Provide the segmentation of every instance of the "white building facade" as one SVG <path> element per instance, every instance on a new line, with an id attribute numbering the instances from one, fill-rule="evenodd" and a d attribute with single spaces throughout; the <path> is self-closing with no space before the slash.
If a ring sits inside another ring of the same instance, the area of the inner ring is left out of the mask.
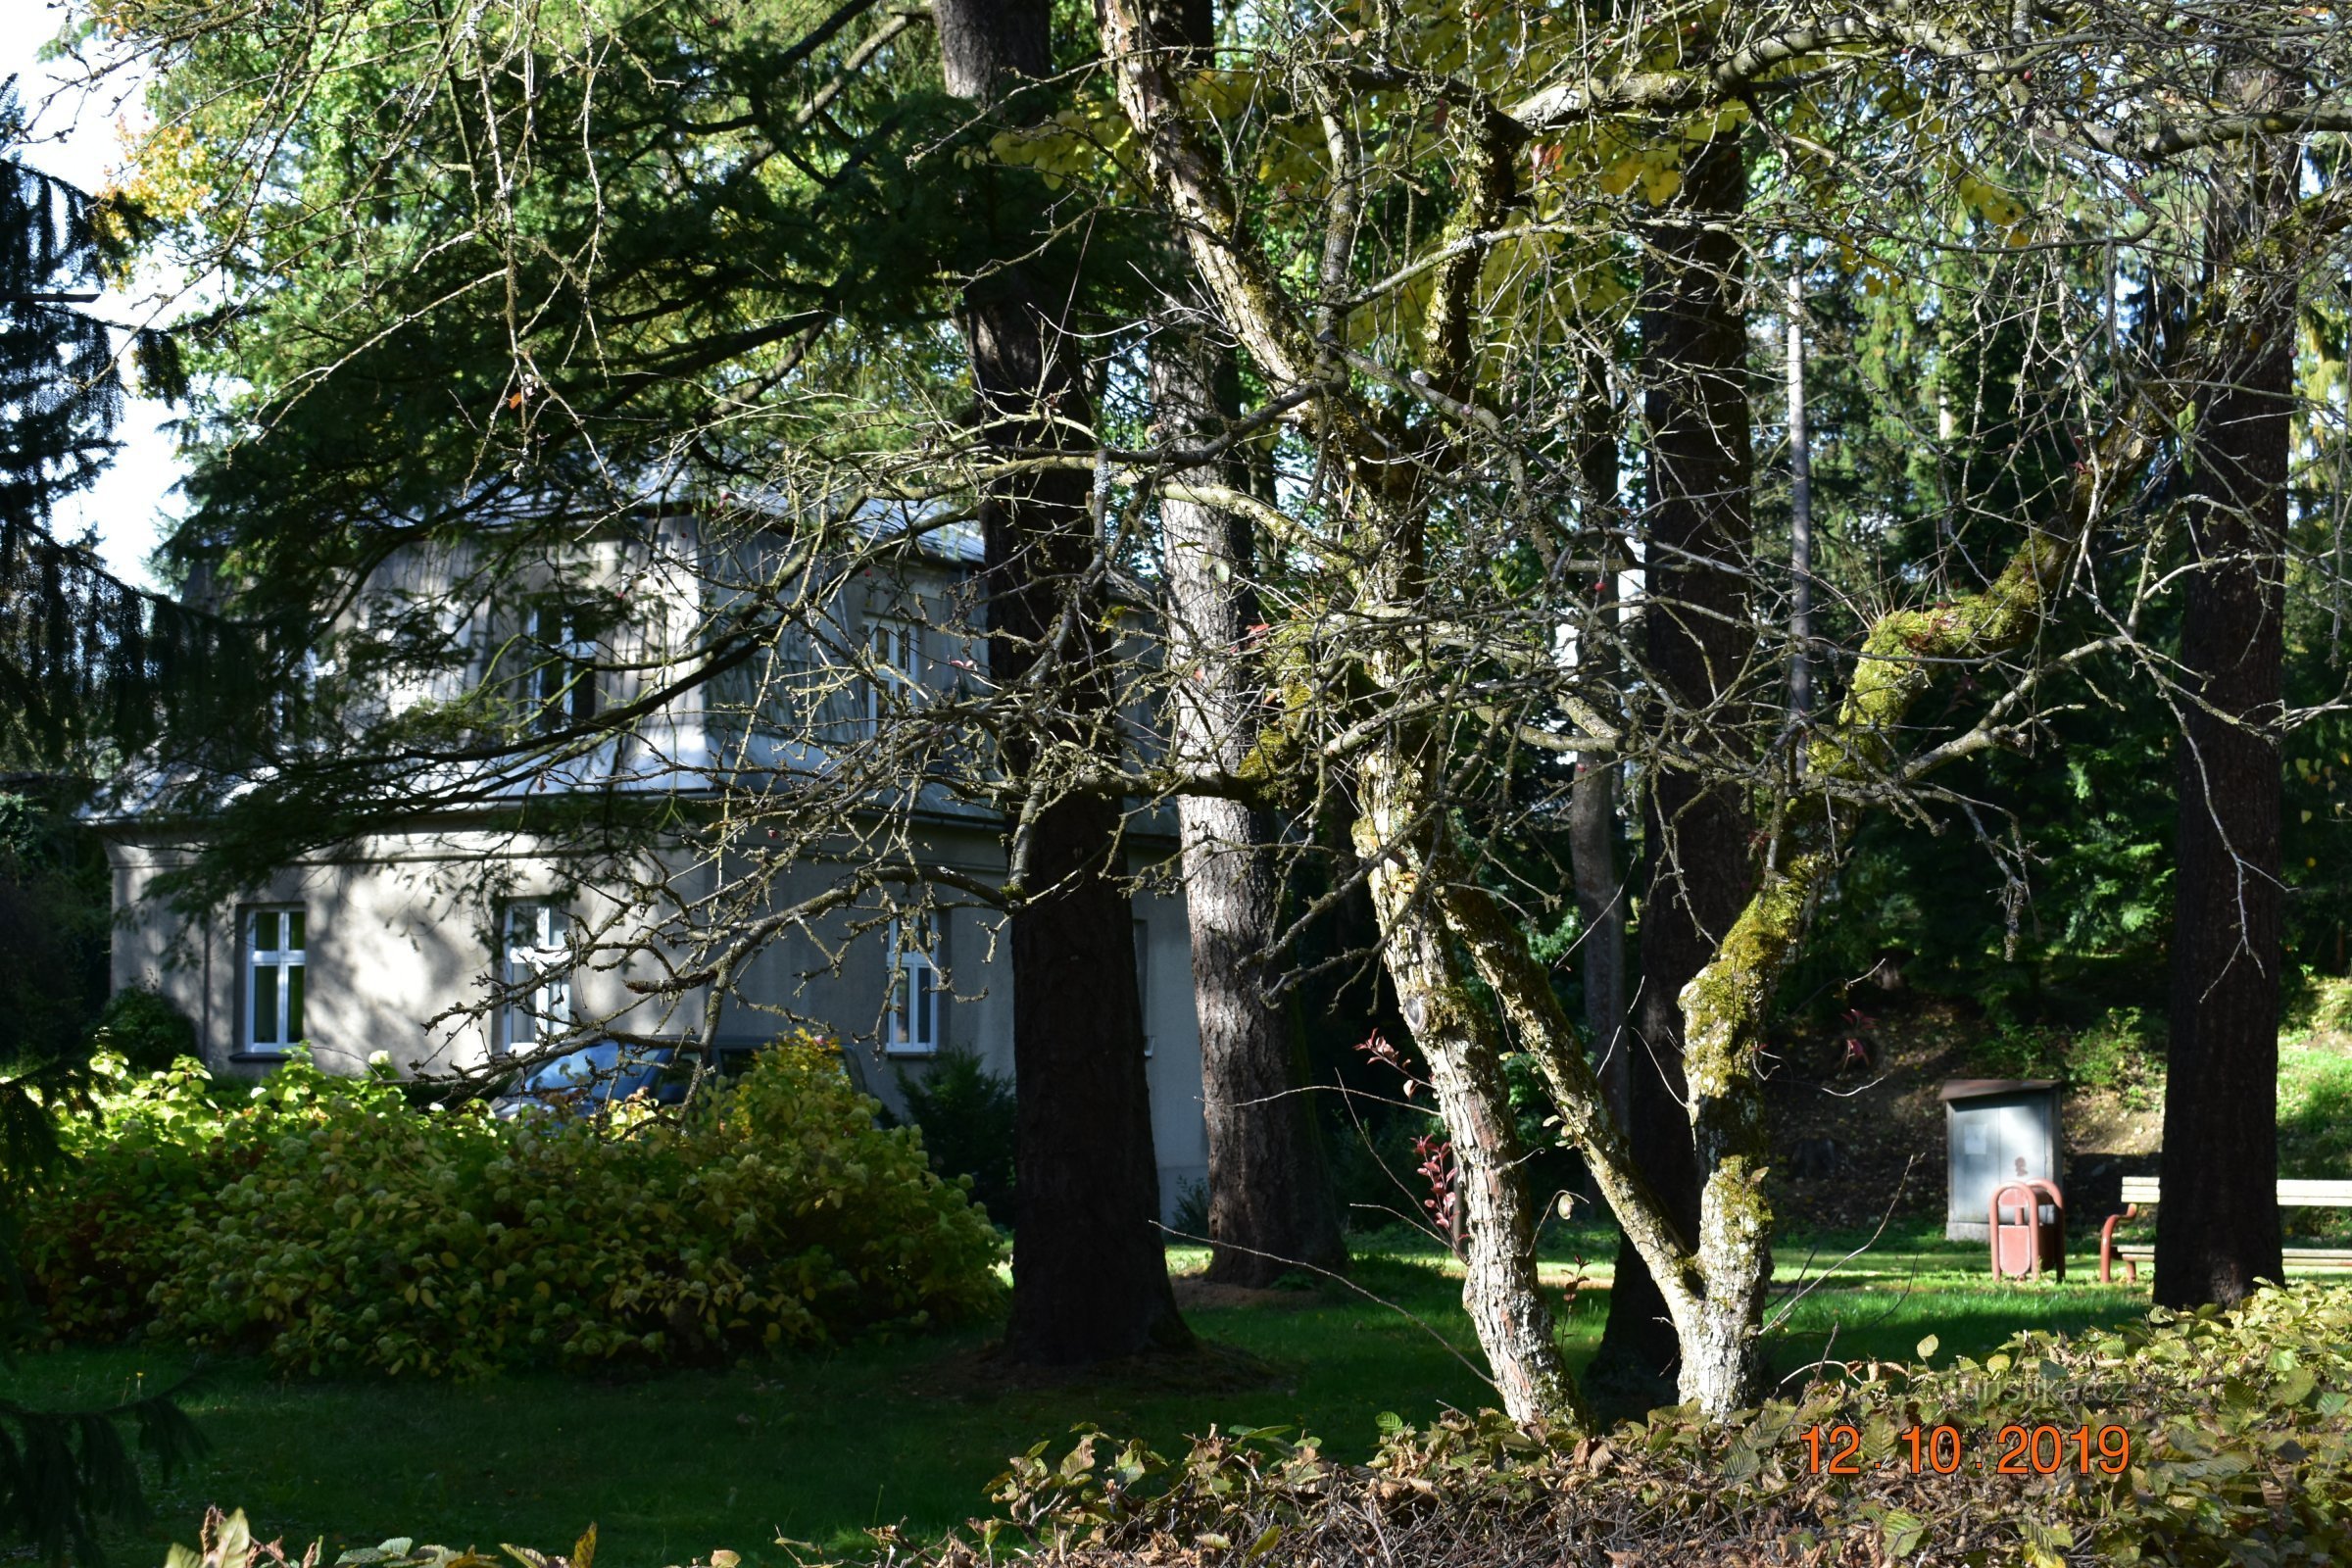
<path id="1" fill-rule="evenodd" d="M 662 702 L 592 751 L 467 805 L 431 804 L 344 847 L 304 856 L 216 906 L 184 914 L 155 885 L 189 857 L 190 826 L 136 812 L 107 822 L 117 919 L 113 984 L 156 990 L 195 1020 L 201 1052 L 218 1072 L 263 1074 L 301 1043 L 325 1069 L 355 1073 L 379 1053 L 406 1074 L 489 1071 L 515 1053 L 614 1040 L 730 1055 L 806 1027 L 837 1039 L 853 1077 L 895 1111 L 905 1111 L 900 1080 L 919 1081 L 948 1053 L 967 1053 L 1010 1078 L 1015 996 L 1002 914 L 972 893 L 1004 877 L 1004 834 L 993 814 L 930 791 L 877 811 L 899 852 L 953 884 L 851 902 L 785 924 L 736 968 L 713 1008 L 710 984 L 679 970 L 676 914 L 739 882 L 726 855 L 641 842 L 622 859 L 577 853 L 530 820 L 554 797 L 608 799 L 710 816 L 757 795 L 765 808 L 824 768 L 827 739 L 873 733 L 930 689 L 943 690 L 984 664 L 968 607 L 978 541 L 951 530 L 883 568 L 849 571 L 825 590 L 820 642 L 861 655 L 847 674 L 803 641 L 781 639 L 729 679 Z M 408 557 L 376 575 L 355 615 L 469 617 L 451 640 L 470 653 L 443 674 L 380 695 L 390 710 L 505 682 L 551 731 L 656 691 L 713 613 L 714 588 L 694 518 L 667 517 L 645 538 L 599 541 L 592 578 L 614 584 L 625 618 L 532 598 L 528 572 L 499 610 L 447 611 L 471 564 Z M 1206 1139 L 1185 911 L 1174 878 L 1148 874 L 1175 859 L 1174 818 L 1165 809 L 1133 816 L 1124 851 L 1138 882 L 1132 920 L 1163 1214 L 1205 1176 Z M 844 884 L 871 844 L 860 811 L 819 792 L 832 822 L 759 879 L 770 910 L 800 906 Z M 725 918 L 749 923 L 738 899 Z"/>

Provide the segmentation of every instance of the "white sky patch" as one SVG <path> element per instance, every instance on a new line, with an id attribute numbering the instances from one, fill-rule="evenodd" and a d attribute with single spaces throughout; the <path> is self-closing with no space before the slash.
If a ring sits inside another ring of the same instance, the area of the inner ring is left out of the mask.
<path id="1" fill-rule="evenodd" d="M 112 81 L 95 93 L 62 86 L 80 73 L 72 61 L 42 62 L 38 54 L 67 23 L 66 7 L 52 3 L 25 5 L 20 0 L 0 28 L 0 77 L 16 75 L 18 96 L 29 122 L 29 141 L 16 151 L 26 165 L 93 193 L 104 185 L 124 155 L 121 126 L 137 123 L 143 113 L 130 80 Z M 58 537 L 74 540 L 94 531 L 98 549 L 109 569 L 125 581 L 147 587 L 159 586 L 146 563 L 180 505 L 173 491 L 185 472 L 175 441 L 161 425 L 175 416 L 167 404 L 136 397 L 127 400 L 116 436 L 122 447 L 94 485 L 61 500 L 51 520 Z M 89 309 L 106 319 L 119 322 L 144 321 L 158 309 L 149 280 L 141 277 L 129 292 L 110 291 Z"/>

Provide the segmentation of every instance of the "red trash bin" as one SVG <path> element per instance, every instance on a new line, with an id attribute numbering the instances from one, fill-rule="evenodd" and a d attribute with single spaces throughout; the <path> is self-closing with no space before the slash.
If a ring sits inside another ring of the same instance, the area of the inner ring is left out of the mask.
<path id="1" fill-rule="evenodd" d="M 1995 1279 L 2039 1277 L 2046 1267 L 2060 1280 L 2064 1278 L 2064 1200 L 2056 1184 L 2042 1178 L 2009 1180 L 1995 1189 L 1988 1206 L 1990 1260 Z"/>

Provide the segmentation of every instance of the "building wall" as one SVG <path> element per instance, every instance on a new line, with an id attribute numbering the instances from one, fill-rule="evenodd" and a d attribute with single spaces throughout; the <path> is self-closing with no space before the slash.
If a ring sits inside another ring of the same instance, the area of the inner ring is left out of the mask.
<path id="1" fill-rule="evenodd" d="M 409 833 L 286 868 L 234 904 L 183 918 L 152 891 L 155 878 L 181 858 L 170 845 L 135 829 L 118 830 L 110 845 L 117 917 L 113 985 L 156 989 L 196 1020 L 201 1051 L 217 1071 L 260 1075 L 271 1064 L 240 1051 L 246 997 L 244 916 L 261 905 L 301 906 L 306 913 L 305 1036 L 317 1061 L 330 1071 L 358 1072 L 377 1051 L 408 1074 L 479 1064 L 500 1048 L 500 1031 L 486 1004 L 501 954 L 500 912 L 511 900 L 557 901 L 591 927 L 622 911 L 588 879 L 567 889 L 563 867 L 513 835 L 456 828 Z M 721 1045 L 755 1045 L 800 1025 L 839 1038 L 852 1075 L 896 1113 L 906 1108 L 899 1081 L 928 1074 L 931 1057 L 886 1055 L 878 1041 L 891 963 L 883 931 L 854 932 L 855 914 L 841 913 L 810 934 L 787 933 L 758 956 L 720 1015 Z M 1140 892 L 1135 903 L 1162 1218 L 1170 1217 L 1186 1187 L 1205 1179 L 1206 1144 L 1188 936 L 1181 898 Z M 939 957 L 950 989 L 941 1008 L 943 1046 L 974 1053 L 995 1073 L 1012 1075 L 1012 979 L 1001 915 L 970 906 L 945 908 Z M 687 1040 L 699 1032 L 703 996 L 646 1000 L 626 985 L 659 979 L 662 966 L 648 955 L 600 973 L 596 965 L 572 976 L 575 1015 L 643 1034 Z M 977 826 L 937 825 L 924 856 L 985 879 L 1003 869 L 997 838 Z M 779 906 L 824 891 L 836 868 L 825 861 L 805 861 L 776 879 Z"/>

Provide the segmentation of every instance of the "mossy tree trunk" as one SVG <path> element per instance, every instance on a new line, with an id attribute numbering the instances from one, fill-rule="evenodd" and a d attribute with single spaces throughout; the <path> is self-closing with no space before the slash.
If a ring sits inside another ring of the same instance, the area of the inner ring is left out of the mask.
<path id="1" fill-rule="evenodd" d="M 1534 1203 L 1523 1171 L 1525 1158 L 1502 1072 L 1502 1049 L 1493 1016 L 1472 993 L 1446 917 L 1448 902 L 1463 895 L 1469 880 L 1452 850 L 1443 788 L 1446 751 L 1442 735 L 1427 724 L 1399 724 L 1361 760 L 1355 837 L 1382 927 L 1383 956 L 1450 1139 L 1465 1278 L 1462 1296 L 1506 1412 L 1518 1420 L 1585 1420 L 1582 1402 L 1553 1337 L 1553 1320 L 1537 1276 Z M 1401 684 L 1426 650 L 1405 646 L 1376 651 L 1367 671 L 1377 685 Z M 1416 527 L 1385 553 L 1392 605 Z"/>

